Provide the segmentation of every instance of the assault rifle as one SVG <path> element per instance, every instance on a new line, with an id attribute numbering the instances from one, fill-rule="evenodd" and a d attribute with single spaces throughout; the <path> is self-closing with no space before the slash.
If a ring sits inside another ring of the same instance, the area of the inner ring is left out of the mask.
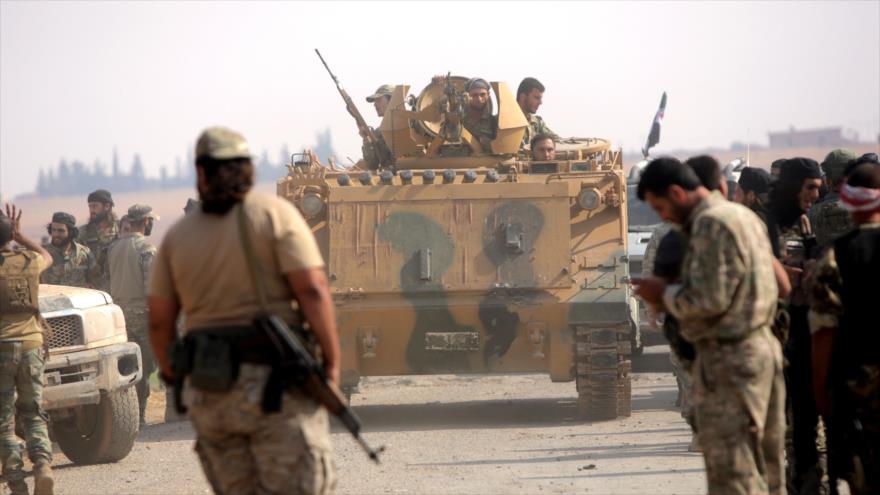
<path id="1" fill-rule="evenodd" d="M 366 144 L 372 147 L 381 168 L 392 164 L 393 160 L 389 149 L 376 138 L 373 130 L 368 126 L 352 100 L 337 78 L 332 72 L 325 60 L 323 58 L 318 49 L 314 49 L 316 53 L 335 84 L 337 89 L 343 100 L 349 113 L 355 120 L 358 128 Z"/>
<path id="2" fill-rule="evenodd" d="M 379 463 L 379 454 L 384 451 L 384 446 L 373 450 L 361 436 L 361 423 L 337 387 L 328 380 L 323 368 L 306 348 L 299 336 L 289 328 L 285 322 L 276 316 L 269 315 L 257 318 L 255 322 L 266 334 L 280 354 L 282 369 L 291 370 L 304 392 L 313 398 L 339 419 L 345 427 L 373 461 Z"/>

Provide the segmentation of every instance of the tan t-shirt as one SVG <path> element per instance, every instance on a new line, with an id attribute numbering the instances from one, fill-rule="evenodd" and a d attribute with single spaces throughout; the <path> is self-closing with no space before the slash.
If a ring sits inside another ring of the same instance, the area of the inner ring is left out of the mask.
<path id="1" fill-rule="evenodd" d="M 149 296 L 178 300 L 186 317 L 184 332 L 194 329 L 216 326 L 247 324 L 261 312 L 258 299 L 252 283 L 240 237 L 236 207 L 223 216 L 194 211 L 184 217 L 170 228 L 158 250 L 151 275 Z M 272 313 L 294 324 L 298 318 L 292 306 L 293 295 L 284 274 L 299 270 L 324 267 L 324 263 L 316 242 L 306 222 L 291 203 L 275 196 L 250 191 L 243 204 L 252 229 L 250 239 L 256 255 Z"/>

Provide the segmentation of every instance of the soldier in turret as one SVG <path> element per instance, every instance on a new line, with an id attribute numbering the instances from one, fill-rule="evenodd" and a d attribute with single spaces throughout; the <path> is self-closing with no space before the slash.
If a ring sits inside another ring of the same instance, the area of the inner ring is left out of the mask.
<path id="1" fill-rule="evenodd" d="M 554 161 L 556 154 L 555 147 L 555 143 L 552 135 L 543 133 L 535 136 L 530 142 L 531 156 L 532 160 L 539 161 Z"/>
<path id="2" fill-rule="evenodd" d="M 52 222 L 47 226 L 52 241 L 44 246 L 53 258 L 53 265 L 42 274 L 40 278 L 41 283 L 79 287 L 92 287 L 91 276 L 95 267 L 95 260 L 89 248 L 76 241 L 78 233 L 74 216 L 65 212 L 55 212 L 52 217 Z"/>
<path id="3" fill-rule="evenodd" d="M 369 128 L 367 129 L 359 129 L 362 138 L 366 138 L 366 133 L 372 133 L 375 138 L 375 145 L 372 145 L 365 140 L 362 146 L 362 154 L 364 161 L 368 164 L 369 168 L 374 169 L 378 168 L 380 164 L 379 156 L 388 156 L 390 153 L 381 132 L 377 129 Z M 366 97 L 366 101 L 373 104 L 378 117 L 383 118 L 394 90 L 395 86 L 390 84 L 383 84 L 371 95 Z"/>
<path id="4" fill-rule="evenodd" d="M 516 97 L 519 105 L 528 122 L 523 139 L 522 148 L 529 144 L 533 138 L 539 134 L 548 134 L 552 136 L 555 141 L 560 138 L 549 127 L 541 117 L 535 114 L 542 104 L 542 98 L 545 91 L 545 87 L 541 82 L 534 78 L 530 77 L 526 77 L 521 82 L 518 88 Z"/>

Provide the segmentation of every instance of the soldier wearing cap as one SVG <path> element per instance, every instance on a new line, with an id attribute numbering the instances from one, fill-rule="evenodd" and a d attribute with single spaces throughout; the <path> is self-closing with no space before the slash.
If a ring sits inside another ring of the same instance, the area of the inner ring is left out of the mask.
<path id="1" fill-rule="evenodd" d="M 52 215 L 51 223 L 46 227 L 52 241 L 43 247 L 52 255 L 53 263 L 51 267 L 41 274 L 40 283 L 80 287 L 92 287 L 91 278 L 95 271 L 95 260 L 89 248 L 76 241 L 78 233 L 74 216 L 65 212 L 57 212 Z"/>
<path id="2" fill-rule="evenodd" d="M 164 380 L 182 388 L 182 397 L 197 435 L 196 448 L 205 474 L 216 493 L 332 493 L 335 483 L 327 411 L 297 387 L 278 384 L 277 364 L 266 358 L 275 352 L 262 330 L 254 328 L 254 318 L 269 313 L 300 329 L 303 337 L 314 341 L 316 354 L 321 356 L 328 379 L 338 384 L 340 356 L 333 305 L 320 251 L 307 223 L 291 203 L 275 196 L 252 192 L 254 168 L 246 140 L 233 130 L 215 127 L 203 131 L 196 144 L 196 170 L 201 209 L 184 216 L 168 230 L 160 246 L 152 274 L 149 293 L 150 337 Z M 177 362 L 173 367 L 167 351 L 181 311 L 186 314 L 182 340 L 196 358 L 182 370 Z M 231 348 L 249 351 L 233 353 Z"/>
<path id="3" fill-rule="evenodd" d="M 110 273 L 110 293 L 114 301 L 123 311 L 129 340 L 138 344 L 141 349 L 143 366 L 143 378 L 137 385 L 141 424 L 145 422 L 145 410 L 150 392 L 149 385 L 149 376 L 155 369 L 154 359 L 151 352 L 148 337 L 147 306 L 147 283 L 157 249 L 145 238 L 151 234 L 154 220 L 159 219 L 148 205 L 137 204 L 130 207 L 127 213 L 131 226 L 131 231 L 127 236 L 119 238 L 109 249 L 108 262 Z"/>
<path id="4" fill-rule="evenodd" d="M 364 161 L 368 164 L 369 168 L 374 169 L 378 168 L 381 163 L 380 157 L 392 155 L 385 142 L 381 132 L 377 129 L 370 128 L 358 130 L 364 139 L 362 147 L 362 153 Z M 394 90 L 395 86 L 390 84 L 383 84 L 371 95 L 366 97 L 366 101 L 373 104 L 377 114 L 380 118 L 384 117 L 387 108 Z M 375 145 L 370 144 L 366 139 L 366 133 L 373 133 Z"/>
<path id="5" fill-rule="evenodd" d="M 114 203 L 110 192 L 103 189 L 98 189 L 89 194 L 87 199 L 89 211 L 89 222 L 79 228 L 78 242 L 89 248 L 95 258 L 96 265 L 95 274 L 92 280 L 93 285 L 100 290 L 109 291 L 110 285 L 108 268 L 106 264 L 108 248 L 119 236 L 117 220 L 113 210 Z"/>
<path id="6" fill-rule="evenodd" d="M 822 201 L 818 202 L 811 208 L 808 216 L 815 236 L 817 245 L 821 250 L 830 246 L 834 239 L 854 228 L 849 214 L 840 203 L 840 190 L 846 179 L 844 173 L 849 163 L 857 159 L 857 155 L 852 151 L 844 149 L 834 149 L 827 155 L 821 166 L 825 173 L 825 181 L 829 192 Z"/>
<path id="7" fill-rule="evenodd" d="M 20 228 L 21 211 L 7 204 L 5 216 L 0 211 L 0 365 L 0 453 L 1 471 L 14 495 L 27 494 L 28 489 L 23 477 L 22 449 L 15 433 L 16 411 L 23 427 L 28 456 L 34 465 L 35 494 L 52 494 L 53 482 L 51 469 L 52 449 L 46 422 L 47 416 L 42 407 L 43 373 L 46 357 L 43 349 L 44 329 L 39 316 L 39 275 L 54 263 L 51 254 L 37 243 L 22 234 Z M 20 245 L 15 248 L 10 247 L 12 240 Z"/>
<path id="8" fill-rule="evenodd" d="M 521 82 L 517 90 L 517 101 L 528 122 L 528 125 L 524 134 L 522 143 L 522 147 L 529 145 L 534 137 L 540 134 L 547 134 L 552 135 L 555 141 L 560 138 L 547 125 L 540 116 L 535 115 L 542 103 L 542 98 L 545 91 L 545 86 L 539 81 L 532 77 L 526 77 Z"/>

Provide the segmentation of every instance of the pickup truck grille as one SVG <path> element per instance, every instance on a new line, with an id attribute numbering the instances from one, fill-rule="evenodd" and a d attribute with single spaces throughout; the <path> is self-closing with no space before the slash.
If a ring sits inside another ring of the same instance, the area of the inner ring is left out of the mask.
<path id="1" fill-rule="evenodd" d="M 52 334 L 49 340 L 49 348 L 54 348 L 81 345 L 83 344 L 83 325 L 81 317 L 76 315 L 70 315 L 60 317 L 48 318 L 47 321 L 52 329 Z"/>

